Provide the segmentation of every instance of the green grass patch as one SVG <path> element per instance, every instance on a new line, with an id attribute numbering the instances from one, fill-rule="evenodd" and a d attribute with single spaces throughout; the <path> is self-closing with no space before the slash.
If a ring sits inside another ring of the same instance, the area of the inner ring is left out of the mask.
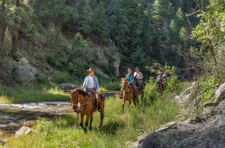
<path id="1" fill-rule="evenodd" d="M 75 114 L 67 116 L 61 117 L 51 120 L 44 118 L 39 119 L 36 124 L 33 128 L 36 132 L 34 132 L 26 136 L 23 136 L 15 140 L 14 137 L 10 138 L 5 147 L 16 147 L 20 148 L 25 147 L 31 147 L 35 148 L 44 147 L 48 148 L 63 147 L 73 147 L 88 148 L 99 147 L 104 148 L 127 147 L 125 142 L 129 141 L 133 142 L 137 140 L 138 135 L 146 131 L 150 133 L 157 129 L 162 125 L 170 121 L 175 120 L 177 116 L 179 111 L 179 107 L 172 98 L 158 99 L 146 107 L 141 106 L 140 104 L 136 107 L 132 104 L 129 110 L 127 101 L 125 108 L 125 112 L 126 113 L 122 114 L 122 100 L 118 99 L 118 95 L 116 98 L 110 98 L 106 100 L 105 115 L 103 127 L 99 128 L 100 121 L 100 117 L 99 113 L 94 113 L 93 129 L 90 131 L 88 130 L 86 134 L 77 124 L 77 120 Z"/>
<path id="2" fill-rule="evenodd" d="M 39 84 L 41 85 L 31 86 L 20 86 L 11 88 L 7 87 L 3 87 L 0 91 L 0 103 L 13 103 L 28 102 L 45 101 L 62 100 L 69 99 L 69 95 L 67 94 L 56 85 L 52 84 L 47 85 L 43 84 Z"/>

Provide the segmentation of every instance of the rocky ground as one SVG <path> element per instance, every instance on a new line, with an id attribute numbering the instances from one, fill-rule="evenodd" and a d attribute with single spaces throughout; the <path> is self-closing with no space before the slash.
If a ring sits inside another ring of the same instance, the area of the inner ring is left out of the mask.
<path id="1" fill-rule="evenodd" d="M 138 148 L 185 148 L 225 148 L 225 100 L 224 93 L 225 95 L 224 83 L 217 91 L 215 97 L 215 101 L 209 105 L 205 105 L 204 110 L 206 116 L 192 118 L 181 122 L 172 122 L 157 130 L 153 133 L 138 142 Z M 183 98 L 186 97 L 186 102 L 189 97 L 193 95 L 189 94 L 194 91 L 189 91 L 193 86 L 188 89 L 189 93 L 184 94 Z"/>

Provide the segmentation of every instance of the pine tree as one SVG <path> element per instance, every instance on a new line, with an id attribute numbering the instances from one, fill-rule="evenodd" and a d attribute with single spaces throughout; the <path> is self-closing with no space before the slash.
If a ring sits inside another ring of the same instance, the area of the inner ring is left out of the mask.
<path id="1" fill-rule="evenodd" d="M 184 27 L 182 27 L 179 32 L 179 37 L 183 40 L 185 40 L 186 35 L 186 31 Z"/>
<path id="2" fill-rule="evenodd" d="M 136 51 L 131 54 L 130 61 L 131 64 L 137 66 L 142 69 L 143 69 L 146 67 L 144 66 L 146 62 L 145 55 L 145 53 L 142 48 L 138 46 L 136 49 Z"/>
<path id="3" fill-rule="evenodd" d="M 174 20 L 172 18 L 172 20 L 169 25 L 168 39 L 170 43 L 174 44 L 178 39 L 178 34 L 179 32 L 177 30 L 177 26 Z"/>
<path id="4" fill-rule="evenodd" d="M 181 8 L 179 8 L 176 14 L 176 19 L 178 30 L 179 30 L 184 26 L 185 22 L 185 16 Z"/>
<path id="5" fill-rule="evenodd" d="M 101 3 L 99 4 L 98 4 L 97 8 L 96 8 L 94 16 L 92 22 L 93 23 L 92 28 L 92 32 L 103 40 L 103 42 L 107 41 L 108 37 L 108 22 L 106 14 L 106 11 L 102 3 Z"/>
<path id="6" fill-rule="evenodd" d="M 153 19 L 155 23 L 156 26 L 160 26 L 164 24 L 165 20 L 166 4 L 167 1 L 161 0 L 155 0 L 153 6 Z"/>
<path id="7" fill-rule="evenodd" d="M 76 6 L 78 9 L 79 16 L 78 20 L 78 24 L 79 30 L 80 31 L 87 34 L 91 33 L 92 28 L 91 25 L 92 21 L 91 23 L 93 16 L 93 12 L 90 5 L 90 1 L 88 0 L 79 0 L 76 5 Z"/>

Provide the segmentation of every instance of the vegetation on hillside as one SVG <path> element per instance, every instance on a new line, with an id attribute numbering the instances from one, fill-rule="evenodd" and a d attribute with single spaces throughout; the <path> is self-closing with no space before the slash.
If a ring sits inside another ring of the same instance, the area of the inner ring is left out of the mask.
<path id="1" fill-rule="evenodd" d="M 193 17 L 186 18 L 185 14 L 200 3 L 195 0 L 186 1 L 172 0 L 157 0 L 153 1 L 137 0 L 112 0 L 108 1 L 86 0 L 80 0 L 76 1 L 70 0 L 53 0 L 49 1 L 41 0 L 27 0 L 23 1 L 19 0 L 15 1 L 11 0 L 6 1 L 0 1 L 0 5 L 2 5 L 1 14 L 3 21 L 1 27 L 1 43 L 0 48 L 1 56 L 12 56 L 17 59 L 19 53 L 27 48 L 26 44 L 31 44 L 34 46 L 39 46 L 44 49 L 44 57 L 40 58 L 46 59 L 50 66 L 59 71 L 65 71 L 75 76 L 80 77 L 89 66 L 100 67 L 105 73 L 109 74 L 113 73 L 112 65 L 106 65 L 95 62 L 95 56 L 91 57 L 87 57 L 85 53 L 89 48 L 86 39 L 88 39 L 98 44 L 107 44 L 110 39 L 117 45 L 120 54 L 121 62 L 120 68 L 121 72 L 125 71 L 128 67 L 134 67 L 139 66 L 146 75 L 150 75 L 145 68 L 146 65 L 150 65 L 156 62 L 163 63 L 167 62 L 171 66 L 175 66 L 184 68 L 186 65 L 184 58 L 179 54 L 184 54 L 189 50 L 190 44 L 190 39 L 191 25 L 196 25 L 197 19 Z M 35 47 L 33 53 L 38 52 Z M 15 43 L 15 37 L 17 37 L 16 46 Z"/>

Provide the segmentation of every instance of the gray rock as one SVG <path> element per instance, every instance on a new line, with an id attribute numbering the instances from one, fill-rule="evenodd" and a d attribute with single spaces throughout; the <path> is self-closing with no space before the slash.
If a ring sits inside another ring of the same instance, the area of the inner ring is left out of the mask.
<path id="1" fill-rule="evenodd" d="M 26 58 L 22 58 L 15 67 L 14 75 L 14 79 L 18 82 L 24 85 L 32 85 L 37 83 L 37 69 L 31 66 Z"/>
<path id="2" fill-rule="evenodd" d="M 61 83 L 63 84 L 59 84 L 59 87 L 65 91 L 67 90 L 71 90 L 77 88 L 79 88 L 75 85 L 70 83 Z"/>
<path id="3" fill-rule="evenodd" d="M 215 96 L 214 103 L 218 104 L 219 102 L 225 99 L 225 83 L 224 83 L 221 85 L 220 86 L 217 90 L 215 94 Z"/>
<path id="4" fill-rule="evenodd" d="M 114 72 L 117 78 L 118 76 L 119 78 L 120 71 L 119 73 L 120 61 L 120 54 L 118 53 L 117 52 L 114 56 L 114 63 L 113 64 L 114 68 Z"/>
<path id="5" fill-rule="evenodd" d="M 19 65 L 26 66 L 24 65 L 29 65 L 29 61 L 24 57 L 19 60 Z"/>
<path id="6" fill-rule="evenodd" d="M 24 126 L 22 127 L 15 133 L 15 137 L 16 139 L 22 135 L 26 135 L 31 132 L 32 132 L 32 129 L 28 127 Z"/>
<path id="7" fill-rule="evenodd" d="M 109 79 L 109 76 L 101 71 L 99 68 L 95 68 L 97 74 L 98 74 L 107 79 Z"/>
<path id="8" fill-rule="evenodd" d="M 157 130 L 148 136 L 142 141 L 139 142 L 138 148 L 165 148 L 163 147 L 172 148 L 184 148 L 182 147 L 189 148 L 214 147 L 219 148 L 224 148 L 225 142 L 225 134 L 224 136 L 225 130 L 225 117 L 224 113 L 225 107 L 224 103 L 225 101 L 221 101 L 217 107 L 216 111 L 214 116 L 209 116 L 206 118 L 197 118 L 189 119 L 185 121 L 177 123 L 176 126 L 171 126 L 165 130 Z M 174 125 L 172 121 L 169 125 Z"/>

